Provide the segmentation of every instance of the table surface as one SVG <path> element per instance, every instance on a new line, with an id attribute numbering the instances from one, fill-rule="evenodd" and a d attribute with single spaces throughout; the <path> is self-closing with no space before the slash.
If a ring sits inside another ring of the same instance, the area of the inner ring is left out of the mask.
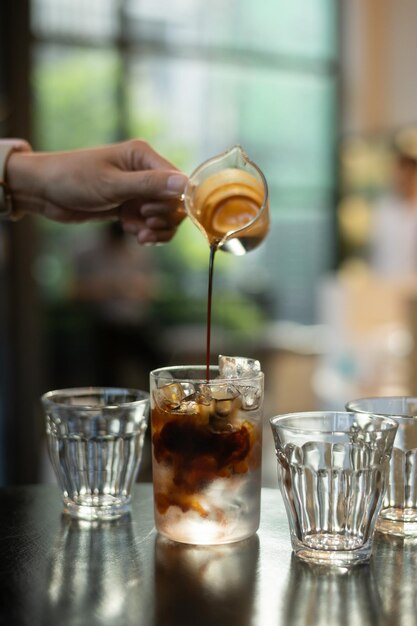
<path id="1" fill-rule="evenodd" d="M 330 571 L 301 563 L 292 555 L 286 518 L 279 490 L 263 489 L 261 524 L 258 534 L 249 540 L 224 546 L 200 547 L 172 543 L 161 538 L 154 530 L 151 486 L 147 484 L 135 485 L 132 513 L 119 521 L 97 525 L 74 521 L 61 514 L 61 501 L 58 487 L 41 485 L 0 489 L 0 624 L 6 626 L 37 625 L 187 626 L 365 626 L 369 625 L 400 626 L 417 624 L 417 541 L 376 536 L 371 563 L 345 571 Z"/>

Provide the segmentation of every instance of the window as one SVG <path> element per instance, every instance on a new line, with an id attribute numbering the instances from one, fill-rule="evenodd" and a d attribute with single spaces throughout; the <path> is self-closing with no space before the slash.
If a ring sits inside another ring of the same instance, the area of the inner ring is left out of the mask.
<path id="1" fill-rule="evenodd" d="M 37 149 L 62 149 L 96 144 L 141 135 L 188 173 L 206 159 L 238 142 L 265 173 L 270 187 L 272 225 L 269 237 L 260 248 L 241 259 L 219 254 L 216 290 L 223 294 L 216 302 L 220 323 L 243 329 L 259 328 L 267 320 L 289 320 L 307 324 L 315 322 L 315 299 L 317 280 L 333 264 L 334 208 L 336 181 L 335 150 L 337 123 L 337 32 L 338 4 L 330 0 L 293 1 L 265 0 L 259 4 L 244 0 L 202 2 L 197 0 L 90 0 L 32 0 L 32 27 L 35 57 L 33 80 Z M 160 290 L 152 302 L 157 315 L 167 323 L 202 321 L 205 315 L 206 277 L 208 250 L 193 225 L 184 222 L 174 242 L 153 252 L 160 274 Z M 64 298 L 72 269 L 66 252 L 90 236 L 93 226 L 62 228 L 54 224 L 43 224 L 43 246 L 35 271 L 48 299 Z"/>

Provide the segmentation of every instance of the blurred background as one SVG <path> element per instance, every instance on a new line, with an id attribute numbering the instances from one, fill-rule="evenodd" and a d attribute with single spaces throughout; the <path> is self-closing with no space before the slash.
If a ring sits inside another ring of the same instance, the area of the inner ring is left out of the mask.
<path id="1" fill-rule="evenodd" d="M 352 397 L 366 394 L 417 393 L 413 375 L 416 358 L 417 304 L 416 292 L 417 251 L 417 84 L 412 61 L 417 55 L 417 4 L 411 0 L 227 0 L 89 0 L 3 0 L 0 6 L 0 137 L 26 137 L 36 150 L 63 150 L 97 145 L 141 136 L 188 174 L 204 160 L 239 142 L 264 172 L 270 187 L 272 231 L 260 248 L 243 257 L 217 254 L 213 314 L 213 353 L 240 354 L 260 358 L 266 377 L 265 418 L 280 412 L 341 407 Z M 27 218 L 17 223 L 0 223 L 0 484 L 48 481 L 39 395 L 51 388 L 101 384 L 148 388 L 148 371 L 155 366 L 204 361 L 208 248 L 197 229 L 186 221 L 173 241 L 165 246 L 140 248 L 114 225 L 62 226 L 45 220 Z M 264 484 L 275 485 L 275 463 L 264 468 Z M 265 459 L 274 460 L 267 423 Z"/>

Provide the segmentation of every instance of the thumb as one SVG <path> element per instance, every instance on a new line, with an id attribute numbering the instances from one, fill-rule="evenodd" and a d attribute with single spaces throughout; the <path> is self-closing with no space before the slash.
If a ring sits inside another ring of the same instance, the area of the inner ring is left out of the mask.
<path id="1" fill-rule="evenodd" d="M 117 177 L 114 188 L 118 201 L 124 201 L 129 199 L 138 197 L 150 199 L 163 199 L 181 197 L 188 179 L 186 175 L 176 170 L 143 170 L 134 172 L 120 172 Z"/>

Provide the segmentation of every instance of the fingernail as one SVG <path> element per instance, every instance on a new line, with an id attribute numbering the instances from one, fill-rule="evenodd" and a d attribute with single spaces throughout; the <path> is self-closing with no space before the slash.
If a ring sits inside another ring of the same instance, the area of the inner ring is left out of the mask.
<path id="1" fill-rule="evenodd" d="M 157 236 L 155 232 L 149 229 L 143 229 L 143 230 L 139 232 L 137 239 L 140 244 L 146 245 L 150 245 L 154 244 L 157 240 Z"/>
<path id="2" fill-rule="evenodd" d="M 167 190 L 179 194 L 183 192 L 188 178 L 184 175 L 179 173 L 180 174 L 175 174 L 168 177 L 167 182 Z"/>
<path id="3" fill-rule="evenodd" d="M 160 217 L 154 216 L 152 217 L 146 218 L 145 221 L 146 226 L 150 229 L 162 229 L 169 228 L 169 221 Z"/>

